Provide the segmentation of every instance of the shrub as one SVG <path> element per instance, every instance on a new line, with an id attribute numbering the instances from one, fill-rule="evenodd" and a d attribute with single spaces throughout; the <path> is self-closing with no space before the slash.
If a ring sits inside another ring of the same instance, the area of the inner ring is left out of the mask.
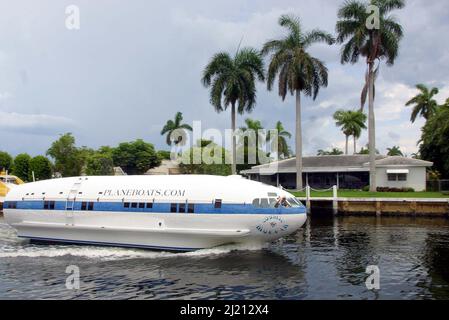
<path id="1" fill-rule="evenodd" d="M 362 188 L 362 191 L 367 192 L 369 191 L 370 187 L 368 186 L 366 186 Z"/>

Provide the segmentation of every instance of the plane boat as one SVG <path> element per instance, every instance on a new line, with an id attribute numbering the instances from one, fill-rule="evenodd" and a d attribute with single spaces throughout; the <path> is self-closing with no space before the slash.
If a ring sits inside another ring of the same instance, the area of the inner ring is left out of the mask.
<path id="1" fill-rule="evenodd" d="M 177 251 L 190 251 L 228 244 L 262 244 L 279 239 L 297 231 L 306 221 L 306 209 L 293 195 L 281 189 L 237 176 L 179 175 L 161 175 L 159 176 L 100 176 L 63 178 L 34 182 L 16 186 L 6 195 L 4 205 L 4 214 L 6 222 L 16 230 L 19 237 L 37 241 L 114 246 Z"/>

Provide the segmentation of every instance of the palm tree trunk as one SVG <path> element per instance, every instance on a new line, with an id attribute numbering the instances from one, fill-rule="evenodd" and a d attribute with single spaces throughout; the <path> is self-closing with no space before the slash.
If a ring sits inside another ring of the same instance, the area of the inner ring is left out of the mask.
<path id="1" fill-rule="evenodd" d="M 349 136 L 347 135 L 345 135 L 346 139 L 345 146 L 345 155 L 348 155 L 348 148 Z"/>
<path id="2" fill-rule="evenodd" d="M 235 102 L 233 102 L 232 105 L 232 111 L 231 115 L 232 119 L 232 175 L 236 175 L 237 174 L 236 167 L 236 138 L 235 134 L 236 126 L 236 117 Z"/>
<path id="3" fill-rule="evenodd" d="M 296 189 L 298 190 L 302 189 L 303 185 L 302 176 L 302 137 L 301 114 L 301 106 L 300 91 L 296 89 Z"/>
<path id="4" fill-rule="evenodd" d="M 369 123 L 368 122 L 369 140 L 369 148 L 370 170 L 370 192 L 376 192 L 377 187 L 376 180 L 376 168 L 375 163 L 376 159 L 375 136 L 375 126 L 374 103 L 374 78 L 373 67 L 374 63 L 370 61 L 369 66 L 369 85 L 368 89 L 369 101 L 368 99 L 369 107 L 369 113 L 368 117 Z"/>
<path id="5" fill-rule="evenodd" d="M 353 154 L 355 155 L 357 153 L 356 146 L 356 139 L 357 141 L 355 134 L 353 137 L 353 146 L 354 150 Z"/>

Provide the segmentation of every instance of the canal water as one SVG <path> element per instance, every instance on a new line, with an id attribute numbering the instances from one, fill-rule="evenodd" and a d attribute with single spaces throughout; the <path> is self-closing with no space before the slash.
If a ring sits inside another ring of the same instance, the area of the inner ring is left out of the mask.
<path id="1" fill-rule="evenodd" d="M 100 247 L 53 245 L 36 245 L 17 238 L 14 231 L 0 217 L 0 298 L 17 299 L 206 299 L 449 299 L 449 221 L 443 219 L 354 217 L 314 217 L 310 218 L 304 228 L 284 240 L 258 248 L 230 246 L 188 253 L 174 253 Z M 368 291 L 365 282 L 368 276 L 366 267 L 376 265 L 380 272 L 380 290 Z M 67 266 L 78 266 L 80 274 L 80 290 L 66 289 Z"/>

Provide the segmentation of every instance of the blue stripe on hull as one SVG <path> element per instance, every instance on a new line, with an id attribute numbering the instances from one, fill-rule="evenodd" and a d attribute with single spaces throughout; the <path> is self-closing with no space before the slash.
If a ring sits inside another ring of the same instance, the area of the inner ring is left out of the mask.
<path id="1" fill-rule="evenodd" d="M 46 238 L 27 236 L 20 236 L 19 234 L 18 238 L 24 238 L 29 239 L 35 241 L 67 243 L 74 244 L 89 245 L 93 245 L 113 247 L 137 248 L 146 249 L 156 250 L 171 251 L 181 251 L 185 252 L 199 250 L 204 248 L 186 248 L 172 247 L 154 246 L 140 245 L 134 244 L 114 243 L 102 242 L 90 241 L 74 240 L 60 239 Z"/>
<path id="2" fill-rule="evenodd" d="M 251 214 L 274 215 L 282 215 L 303 214 L 307 213 L 305 207 L 285 208 L 259 208 L 255 207 L 251 204 L 223 204 L 221 208 L 215 208 L 213 203 L 196 203 L 194 205 L 195 209 L 193 214 Z M 170 209 L 171 203 L 154 203 L 152 208 L 125 208 L 123 202 L 97 202 L 93 201 L 94 206 L 93 211 L 106 212 L 120 212 L 155 213 L 164 213 L 168 214 L 172 213 Z M 24 201 L 14 201 L 17 205 L 17 209 L 28 210 L 44 210 L 44 201 L 26 200 Z M 55 206 L 54 210 L 66 210 L 66 201 L 55 201 Z M 73 211 L 81 211 L 81 206 L 83 201 L 76 201 L 73 207 Z M 9 202 L 5 202 L 4 208 L 8 208 Z M 177 202 L 177 204 L 185 204 L 185 202 Z M 176 213 L 186 213 L 185 211 L 181 212 Z M 139 201 L 133 201 L 137 203 Z"/>

